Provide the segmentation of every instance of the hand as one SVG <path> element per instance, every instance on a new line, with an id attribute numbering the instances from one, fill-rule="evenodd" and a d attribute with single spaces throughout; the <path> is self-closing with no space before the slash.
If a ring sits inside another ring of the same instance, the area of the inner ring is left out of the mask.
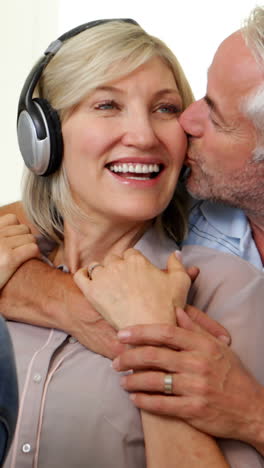
<path id="1" fill-rule="evenodd" d="M 0 217 L 0 288 L 2 288 L 10 278 L 20 265 L 31 258 L 39 256 L 39 250 L 34 237 L 30 232 L 30 230 L 25 224 L 19 224 L 16 216 L 12 214 L 8 214 Z"/>
<path id="2" fill-rule="evenodd" d="M 221 340 L 225 343 L 229 345 L 231 344 L 231 337 L 228 331 L 219 323 L 210 317 L 205 313 L 196 307 L 191 305 L 186 305 L 185 310 L 185 314 L 181 313 L 180 311 L 176 312 L 177 322 L 178 326 L 191 330 L 195 330 L 195 324 L 199 325 L 201 330 L 202 329 L 208 332 L 213 336 Z M 194 322 L 194 324 L 191 323 Z"/>
<path id="3" fill-rule="evenodd" d="M 200 430 L 215 436 L 242 440 L 251 444 L 257 448 L 259 433 L 263 436 L 264 390 L 249 373 L 235 354 L 226 344 L 212 336 L 197 325 L 190 321 L 190 329 L 182 329 L 176 326 L 159 324 L 133 327 L 119 332 L 120 341 L 135 347 L 126 351 L 113 361 L 114 368 L 119 371 L 134 369 L 135 373 L 122 377 L 122 385 L 126 390 L 133 392 L 132 401 L 137 407 L 153 413 L 178 417 Z M 173 377 L 173 395 L 164 395 L 164 373 L 170 373 Z M 183 310 L 177 310 L 177 316 L 183 316 L 187 324 L 188 318 Z"/>
<path id="4" fill-rule="evenodd" d="M 101 315 L 115 327 L 119 328 L 137 323 L 175 323 L 175 306 L 184 306 L 191 281 L 183 266 L 174 253 L 168 258 L 168 271 L 163 271 L 155 267 L 137 250 L 130 249 L 125 252 L 123 259 L 114 255 L 106 262 L 104 267 L 97 267 L 92 274 L 92 280 L 89 279 L 86 267 L 74 274 L 74 279 L 88 300 Z"/>

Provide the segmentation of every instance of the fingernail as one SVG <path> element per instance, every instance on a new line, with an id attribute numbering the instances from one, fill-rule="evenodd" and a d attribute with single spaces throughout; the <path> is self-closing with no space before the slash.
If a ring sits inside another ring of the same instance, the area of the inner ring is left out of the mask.
<path id="1" fill-rule="evenodd" d="M 117 357 L 112 361 L 112 368 L 116 370 L 119 370 L 120 363 L 120 359 L 121 358 Z"/>
<path id="2" fill-rule="evenodd" d="M 130 394 L 129 395 L 129 399 L 133 401 L 136 399 L 136 394 L 132 393 Z"/>
<path id="3" fill-rule="evenodd" d="M 229 337 L 225 335 L 221 335 L 217 337 L 219 338 L 218 339 L 222 341 L 226 344 L 229 345 L 231 341 Z"/>
<path id="4" fill-rule="evenodd" d="M 179 259 L 177 260 L 182 261 L 182 255 L 181 251 L 177 250 L 173 252 L 175 253 L 175 256 Z"/>
<path id="5" fill-rule="evenodd" d="M 122 376 L 120 380 L 120 385 L 123 387 L 125 387 L 126 383 L 126 377 L 124 376 Z"/>
<path id="6" fill-rule="evenodd" d="M 131 332 L 128 330 L 119 330 L 117 334 L 118 338 L 122 341 L 127 339 L 131 337 Z"/>

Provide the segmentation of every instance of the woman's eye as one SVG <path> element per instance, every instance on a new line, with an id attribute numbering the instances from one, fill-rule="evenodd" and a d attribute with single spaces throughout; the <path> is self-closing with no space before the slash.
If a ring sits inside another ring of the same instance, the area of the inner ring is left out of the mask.
<path id="1" fill-rule="evenodd" d="M 181 109 L 177 106 L 173 104 L 163 104 L 159 106 L 156 111 L 160 113 L 171 114 L 179 114 L 181 111 Z"/>
<path id="2" fill-rule="evenodd" d="M 118 107 L 117 103 L 111 100 L 112 101 L 108 101 L 102 102 L 100 103 L 95 106 L 95 109 L 102 110 L 108 110 L 117 109 Z"/>

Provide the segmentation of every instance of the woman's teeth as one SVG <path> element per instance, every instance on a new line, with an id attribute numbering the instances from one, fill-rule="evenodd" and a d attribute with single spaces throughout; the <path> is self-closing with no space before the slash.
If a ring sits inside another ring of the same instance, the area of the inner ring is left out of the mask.
<path id="1" fill-rule="evenodd" d="M 152 177 L 156 175 L 160 172 L 161 168 L 160 165 L 156 164 L 142 164 L 138 163 L 134 164 L 126 163 L 122 163 L 124 164 L 111 164 L 109 168 L 110 170 L 111 171 L 117 173 L 126 174 L 126 177 L 130 179 L 134 179 L 147 180 Z M 136 174 L 139 176 L 130 176 L 130 174 Z M 149 175 L 146 177 L 142 177 L 142 175 L 146 175 L 147 174 Z"/>

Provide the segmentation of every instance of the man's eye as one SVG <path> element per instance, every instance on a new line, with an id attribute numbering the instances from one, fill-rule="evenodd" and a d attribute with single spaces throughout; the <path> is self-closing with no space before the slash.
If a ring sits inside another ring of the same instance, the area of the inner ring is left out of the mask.
<path id="1" fill-rule="evenodd" d="M 220 126 L 216 120 L 210 115 L 210 119 L 212 124 L 216 127 L 220 127 Z"/>
<path id="2" fill-rule="evenodd" d="M 102 102 L 100 103 L 95 106 L 95 109 L 102 110 L 108 110 L 117 109 L 118 107 L 118 106 L 115 102 L 111 100 L 112 101 L 108 101 Z"/>

